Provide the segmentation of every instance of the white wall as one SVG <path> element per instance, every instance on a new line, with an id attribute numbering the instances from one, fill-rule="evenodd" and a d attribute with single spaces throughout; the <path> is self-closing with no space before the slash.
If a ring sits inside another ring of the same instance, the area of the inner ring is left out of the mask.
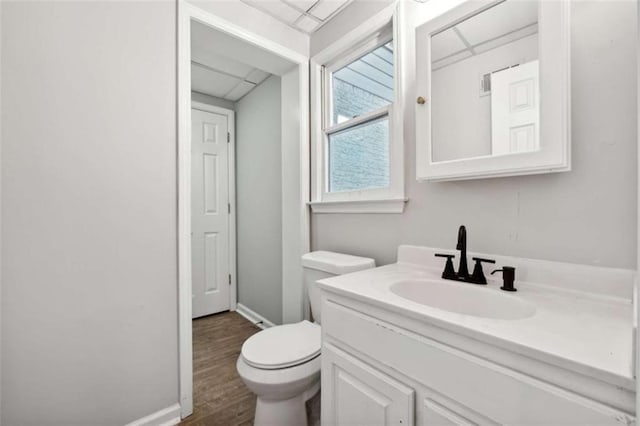
<path id="1" fill-rule="evenodd" d="M 634 268 L 636 264 L 636 201 L 637 141 L 636 69 L 637 16 L 635 2 L 630 0 L 613 2 L 597 1 L 572 2 L 572 149 L 573 171 L 566 173 L 442 183 L 418 183 L 415 179 L 415 44 L 413 28 L 425 14 L 420 8 L 442 7 L 448 0 L 431 0 L 426 3 L 406 2 L 407 16 L 414 21 L 403 28 L 408 47 L 405 134 L 406 178 L 409 201 L 403 214 L 389 215 L 314 215 L 312 223 L 312 248 L 340 251 L 374 257 L 379 264 L 395 262 L 397 245 L 406 243 L 448 248 L 454 252 L 457 226 L 467 224 L 469 250 L 490 253 L 618 267 Z M 364 14 L 344 24 L 354 25 Z M 344 29 L 335 29 L 335 34 L 344 33 Z M 318 44 L 313 36 L 312 47 Z"/>
<path id="2" fill-rule="evenodd" d="M 2 2 L 2 218 L 3 222 L 2 251 L 2 423 L 6 425 L 121 425 L 178 402 L 176 235 L 176 7 L 174 2 L 107 2 Z"/>
<path id="3" fill-rule="evenodd" d="M 282 269 L 283 265 L 282 238 L 282 199 L 281 114 L 281 77 L 271 76 L 236 103 L 236 184 L 238 283 L 238 302 L 277 324 L 282 323 Z"/>
<path id="4" fill-rule="evenodd" d="M 227 109 L 234 111 L 235 109 L 235 102 L 220 98 L 197 92 L 191 91 L 191 97 L 192 101 L 203 103 L 213 106 L 219 107 Z"/>
<path id="5" fill-rule="evenodd" d="M 3 280 L 2 265 L 2 195 L 2 174 L 0 170 L 0 425 L 2 422 L 2 381 L 3 377 L 2 372 L 2 325 L 2 284 Z M 3 118 L 2 109 L 2 50 L 3 52 L 2 44 L 2 11 L 3 9 L 2 2 L 0 2 L 0 166 L 2 163 L 2 158 L 1 154 L 2 150 L 2 139 L 3 131 L 2 116 Z"/>

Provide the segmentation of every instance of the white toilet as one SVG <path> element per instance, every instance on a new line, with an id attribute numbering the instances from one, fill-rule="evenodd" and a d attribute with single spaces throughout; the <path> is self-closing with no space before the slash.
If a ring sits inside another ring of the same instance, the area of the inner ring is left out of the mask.
<path id="1" fill-rule="evenodd" d="M 320 308 L 320 292 L 316 285 L 317 280 L 358 271 L 375 267 L 375 261 L 371 259 L 323 251 L 316 251 L 302 256 L 302 264 L 304 271 L 304 283 L 307 287 L 314 324 L 306 320 L 298 323 L 272 327 L 255 334 L 244 342 L 237 364 L 238 373 L 250 390 L 257 395 L 255 426 L 299 426 L 307 424 L 305 402 L 315 395 L 320 389 L 320 353 L 321 349 Z"/>

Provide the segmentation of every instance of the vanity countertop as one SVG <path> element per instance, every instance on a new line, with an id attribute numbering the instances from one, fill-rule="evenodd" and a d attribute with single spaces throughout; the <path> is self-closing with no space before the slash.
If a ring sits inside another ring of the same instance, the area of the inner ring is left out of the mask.
<path id="1" fill-rule="evenodd" d="M 564 368 L 588 375 L 629 390 L 636 389 L 632 373 L 633 341 L 633 306 L 630 300 L 549 286 L 516 281 L 517 293 L 510 293 L 536 305 L 535 315 L 527 318 L 512 320 L 482 318 L 438 309 L 403 298 L 390 291 L 391 284 L 405 280 L 440 280 L 441 270 L 433 267 L 400 262 L 377 268 L 325 279 L 318 282 L 323 290 L 339 294 L 381 307 L 399 314 L 417 319 L 457 333 L 480 339 L 506 349 Z M 503 293 L 499 288 L 502 280 L 490 279 L 488 285 L 480 286 L 452 281 L 444 281 L 453 286 L 472 286 L 486 291 Z"/>

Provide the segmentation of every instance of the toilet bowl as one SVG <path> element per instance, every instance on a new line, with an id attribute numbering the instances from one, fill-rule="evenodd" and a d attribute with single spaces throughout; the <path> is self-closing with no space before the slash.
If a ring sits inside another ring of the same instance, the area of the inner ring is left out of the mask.
<path id="1" fill-rule="evenodd" d="M 300 323 L 273 327 L 255 335 L 256 339 L 248 339 L 243 346 L 241 354 L 237 362 L 237 371 L 249 389 L 258 396 L 256 407 L 255 425 L 306 425 L 305 402 L 318 392 L 320 380 L 320 349 L 321 345 L 320 326 L 304 320 Z"/>
<path id="2" fill-rule="evenodd" d="M 371 259 L 323 251 L 307 253 L 301 258 L 304 269 L 304 280 L 307 285 L 312 314 L 316 322 L 304 320 L 298 323 L 272 327 L 255 334 L 245 341 L 236 365 L 239 375 L 250 390 L 257 395 L 254 425 L 259 426 L 299 426 L 307 424 L 306 402 L 320 391 L 321 346 L 320 307 L 320 297 L 316 282 L 321 279 L 375 267 L 375 262 Z"/>

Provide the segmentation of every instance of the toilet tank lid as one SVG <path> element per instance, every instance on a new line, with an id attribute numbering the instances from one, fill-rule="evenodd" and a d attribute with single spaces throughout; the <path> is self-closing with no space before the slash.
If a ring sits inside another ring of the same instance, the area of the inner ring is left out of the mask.
<path id="1" fill-rule="evenodd" d="M 316 251 L 307 253 L 302 256 L 302 267 L 318 270 L 336 275 L 340 275 L 376 267 L 374 259 L 355 256 L 325 251 Z"/>

